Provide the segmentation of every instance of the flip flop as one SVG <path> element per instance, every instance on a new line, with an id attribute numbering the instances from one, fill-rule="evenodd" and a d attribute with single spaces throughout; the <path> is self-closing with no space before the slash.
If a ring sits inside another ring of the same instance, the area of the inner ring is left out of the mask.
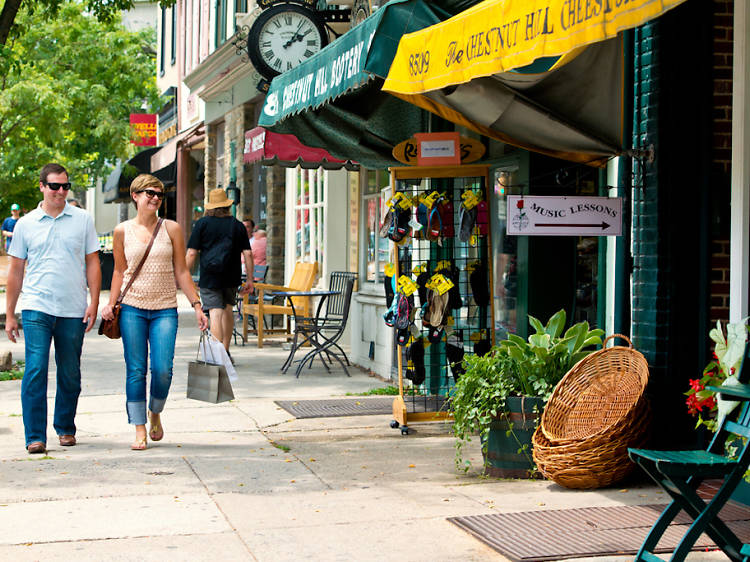
<path id="1" fill-rule="evenodd" d="M 491 350 L 491 342 L 487 339 L 482 339 L 474 344 L 473 349 L 474 354 L 481 357 L 487 355 Z"/>
<path id="2" fill-rule="evenodd" d="M 460 309 L 463 305 L 459 286 L 460 276 L 460 271 L 451 260 L 451 265 L 450 269 L 444 271 L 444 273 L 453 283 L 453 287 L 448 292 L 449 297 L 448 302 L 448 308 L 453 309 Z"/>
<path id="3" fill-rule="evenodd" d="M 465 369 L 463 365 L 464 351 L 463 343 L 459 339 L 454 336 L 448 338 L 446 345 L 446 354 L 451 370 L 455 382 L 457 382 L 460 376 L 465 373 Z"/>
<path id="4" fill-rule="evenodd" d="M 488 207 L 486 201 L 481 201 L 477 206 L 477 214 L 476 223 L 479 229 L 480 235 L 486 236 L 489 232 L 489 228 Z"/>
<path id="5" fill-rule="evenodd" d="M 482 262 L 476 266 L 469 276 L 469 281 L 474 299 L 475 303 L 479 306 L 488 306 L 490 299 L 488 284 L 488 273 L 486 265 Z"/>
<path id="6" fill-rule="evenodd" d="M 451 238 L 455 236 L 454 221 L 454 207 L 452 202 L 446 199 L 438 205 L 442 224 L 442 233 L 445 238 Z"/>
<path id="7" fill-rule="evenodd" d="M 426 285 L 430 278 L 429 272 L 425 271 L 417 276 L 416 282 L 417 286 L 417 290 L 420 301 L 420 306 L 424 308 L 427 303 L 427 294 L 428 290 Z"/>
<path id="8" fill-rule="evenodd" d="M 424 359 L 425 352 L 423 342 L 421 338 L 419 338 L 412 343 L 407 350 L 407 360 L 411 360 L 411 361 L 415 369 L 407 371 L 407 377 L 412 381 L 415 386 L 421 385 L 425 381 L 426 373 Z"/>
<path id="9" fill-rule="evenodd" d="M 461 242 L 468 242 L 472 234 L 473 229 L 477 219 L 477 208 L 467 209 L 465 205 L 462 202 L 459 212 L 459 232 L 458 237 Z"/>
<path id="10" fill-rule="evenodd" d="M 392 210 L 389 208 L 384 218 L 379 230 L 379 236 L 382 238 L 388 238 L 389 229 L 391 225 L 392 219 Z"/>
<path id="11" fill-rule="evenodd" d="M 136 439 L 136 441 L 135 442 L 131 444 L 131 450 L 137 451 L 146 450 L 147 448 L 147 437 L 144 436 L 144 437 L 140 439 Z"/>

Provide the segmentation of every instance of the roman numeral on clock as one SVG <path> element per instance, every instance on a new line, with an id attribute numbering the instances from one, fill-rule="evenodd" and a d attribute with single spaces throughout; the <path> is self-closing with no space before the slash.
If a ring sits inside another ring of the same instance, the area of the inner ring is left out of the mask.
<path id="1" fill-rule="evenodd" d="M 307 49 L 304 54 L 304 56 L 308 58 L 312 56 L 314 53 L 314 52 L 308 49 Z"/>

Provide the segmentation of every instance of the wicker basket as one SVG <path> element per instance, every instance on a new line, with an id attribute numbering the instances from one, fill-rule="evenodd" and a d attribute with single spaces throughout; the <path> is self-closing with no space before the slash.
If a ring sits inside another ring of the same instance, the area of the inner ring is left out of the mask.
<path id="1" fill-rule="evenodd" d="M 611 428 L 627 418 L 641 398 L 648 381 L 648 365 L 643 355 L 633 349 L 632 344 L 626 336 L 614 334 L 604 340 L 604 348 L 587 356 L 576 364 L 559 382 L 547 404 L 541 418 L 540 430 L 550 443 L 556 445 L 571 444 L 610 432 Z M 607 341 L 617 336 L 627 341 L 629 347 L 617 346 L 606 348 Z"/>
<path id="2" fill-rule="evenodd" d="M 549 441 L 539 426 L 532 437 L 532 451 L 534 460 L 540 472 L 546 477 L 567 488 L 597 488 L 611 485 L 625 478 L 635 467 L 628 457 L 628 447 L 642 447 L 647 442 L 650 412 L 646 398 L 642 397 L 628 415 L 621 419 L 606 432 L 572 443 L 556 445 Z"/>

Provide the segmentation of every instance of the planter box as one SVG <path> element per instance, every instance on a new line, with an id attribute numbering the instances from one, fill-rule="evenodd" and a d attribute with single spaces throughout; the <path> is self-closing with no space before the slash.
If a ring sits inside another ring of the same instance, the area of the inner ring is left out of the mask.
<path id="1" fill-rule="evenodd" d="M 531 397 L 509 397 L 506 401 L 506 415 L 497 418 L 491 424 L 488 438 L 485 462 L 485 475 L 500 478 L 532 478 L 537 477 L 531 451 L 531 438 L 544 407 L 544 402 L 541 398 Z M 525 450 L 518 452 L 525 445 L 527 446 Z"/>

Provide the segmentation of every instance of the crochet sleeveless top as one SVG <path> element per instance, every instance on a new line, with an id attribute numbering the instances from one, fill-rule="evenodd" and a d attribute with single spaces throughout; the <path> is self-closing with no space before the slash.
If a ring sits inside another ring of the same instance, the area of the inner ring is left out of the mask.
<path id="1" fill-rule="evenodd" d="M 133 307 L 150 310 L 158 310 L 177 307 L 176 286 L 173 264 L 173 247 L 164 221 L 161 226 L 149 254 L 133 284 L 126 294 L 122 302 Z M 135 232 L 133 220 L 129 220 L 124 223 L 124 249 L 127 265 L 123 281 L 122 290 L 126 287 L 145 252 L 148 244 L 139 240 Z"/>

